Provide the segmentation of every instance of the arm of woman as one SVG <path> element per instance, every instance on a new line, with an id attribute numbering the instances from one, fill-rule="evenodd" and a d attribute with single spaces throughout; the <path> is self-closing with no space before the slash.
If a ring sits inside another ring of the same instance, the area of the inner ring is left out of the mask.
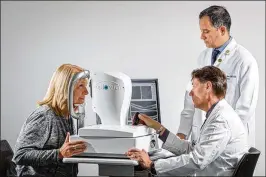
<path id="1" fill-rule="evenodd" d="M 40 166 L 44 166 L 50 164 L 57 164 L 59 161 L 59 149 L 44 149 L 44 146 L 48 139 L 49 139 L 51 123 L 50 119 L 46 116 L 41 114 L 35 114 L 33 113 L 27 120 L 24 124 L 22 128 L 16 143 L 14 157 L 13 156 L 13 161 L 18 165 Z"/>

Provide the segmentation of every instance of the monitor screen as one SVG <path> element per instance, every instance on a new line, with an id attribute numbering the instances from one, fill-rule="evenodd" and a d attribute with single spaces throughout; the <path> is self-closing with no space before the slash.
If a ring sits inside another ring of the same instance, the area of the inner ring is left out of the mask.
<path id="1" fill-rule="evenodd" d="M 147 115 L 159 122 L 161 122 L 160 117 L 160 111 L 159 96 L 158 83 L 158 79 L 132 79 L 132 97 L 129 110 L 128 121 L 128 125 L 132 125 L 132 118 L 136 112 L 142 113 Z"/>
<path id="2" fill-rule="evenodd" d="M 132 79 L 132 96 L 128 114 L 127 123 L 128 125 L 132 125 L 132 118 L 136 112 L 142 113 L 147 115 L 151 117 L 153 119 L 161 123 L 160 112 L 159 94 L 158 85 L 158 79 Z M 97 124 L 101 124 L 101 120 L 99 116 L 96 114 L 96 122 Z"/>

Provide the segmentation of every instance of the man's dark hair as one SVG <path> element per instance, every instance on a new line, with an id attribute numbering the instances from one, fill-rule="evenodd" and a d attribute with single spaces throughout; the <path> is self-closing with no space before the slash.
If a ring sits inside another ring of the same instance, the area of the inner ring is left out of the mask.
<path id="1" fill-rule="evenodd" d="M 220 98 L 225 97 L 227 86 L 227 79 L 225 73 L 218 68 L 214 66 L 205 66 L 205 67 L 198 69 L 193 70 L 191 74 L 192 78 L 192 79 L 197 78 L 200 82 L 201 83 L 205 83 L 209 80 L 212 84 L 213 91 L 216 96 Z"/>
<path id="2" fill-rule="evenodd" d="M 222 27 L 220 26 L 225 26 L 227 29 L 229 33 L 230 31 L 231 23 L 231 19 L 230 15 L 226 9 L 225 7 L 219 6 L 214 5 L 207 8 L 200 13 L 199 18 L 200 19 L 205 16 L 207 16 L 209 17 L 212 24 L 215 28 Z"/>

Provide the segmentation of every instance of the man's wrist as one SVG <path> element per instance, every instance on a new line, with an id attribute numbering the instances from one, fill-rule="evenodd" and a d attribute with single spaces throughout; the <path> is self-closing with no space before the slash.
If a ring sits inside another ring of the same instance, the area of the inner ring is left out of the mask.
<path id="1" fill-rule="evenodd" d="M 162 130 L 159 134 L 161 137 L 164 133 L 166 129 L 164 126 Z"/>
<path id="2" fill-rule="evenodd" d="M 156 120 L 156 123 L 152 125 L 154 126 L 151 128 L 154 128 L 157 132 L 158 128 L 159 130 L 162 125 L 158 122 Z"/>
<path id="3" fill-rule="evenodd" d="M 156 133 L 161 135 L 161 134 L 164 130 L 165 129 L 161 124 L 160 128 L 156 129 Z"/>

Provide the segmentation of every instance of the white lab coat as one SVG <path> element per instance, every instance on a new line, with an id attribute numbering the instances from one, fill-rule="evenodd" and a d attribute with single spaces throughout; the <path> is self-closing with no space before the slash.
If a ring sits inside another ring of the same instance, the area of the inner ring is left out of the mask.
<path id="1" fill-rule="evenodd" d="M 259 79 L 258 68 L 257 63 L 255 59 L 249 51 L 240 45 L 236 43 L 235 39 L 233 38 L 223 51 L 222 53 L 217 56 L 217 59 L 214 65 L 224 71 L 227 77 L 227 92 L 225 98 L 228 103 L 232 106 L 241 119 L 247 131 L 249 138 L 249 145 L 255 147 L 255 109 L 257 104 L 259 84 Z M 185 95 L 184 108 L 182 112 L 181 111 L 180 124 L 178 132 L 187 135 L 187 139 L 191 134 L 191 140 L 195 142 L 199 134 L 200 128 L 205 118 L 205 112 L 198 109 L 195 109 L 191 98 L 189 95 L 189 91 L 188 88 Z M 198 66 L 203 67 L 211 64 L 211 57 L 213 49 L 209 48 L 201 53 L 198 60 Z"/>
<path id="2" fill-rule="evenodd" d="M 164 159 L 160 159 L 154 162 L 156 172 L 160 176 L 186 176 L 190 175 L 203 176 L 232 176 L 234 169 L 244 154 L 248 152 L 249 146 L 248 148 L 247 134 L 244 127 L 239 117 L 229 104 L 223 99 L 215 106 L 202 128 L 200 132 L 200 135 L 194 147 L 191 142 L 187 140 L 182 140 L 177 136 L 170 132 L 162 148 L 168 150 L 177 156 Z"/>

